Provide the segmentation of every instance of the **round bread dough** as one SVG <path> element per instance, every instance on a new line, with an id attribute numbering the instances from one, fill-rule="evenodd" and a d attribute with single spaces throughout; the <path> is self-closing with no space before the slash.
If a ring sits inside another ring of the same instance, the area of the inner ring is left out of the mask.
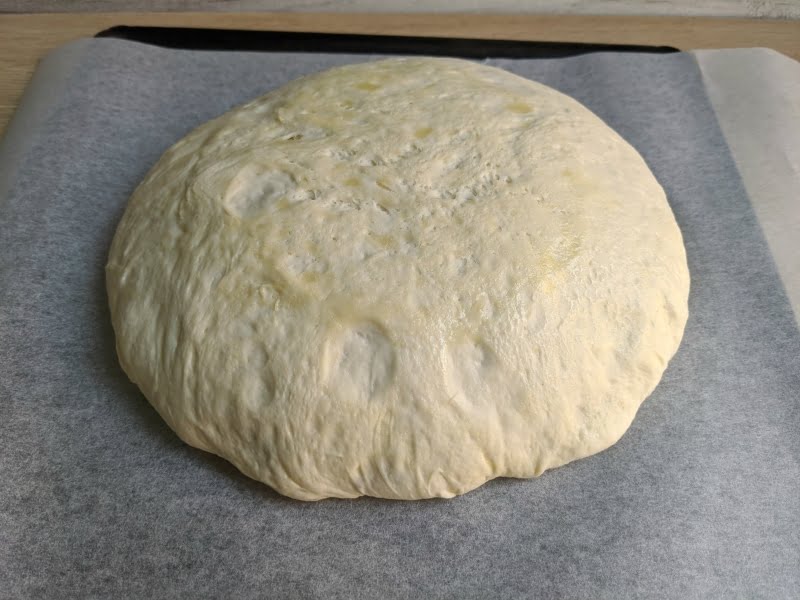
<path id="1" fill-rule="evenodd" d="M 681 339 L 687 316 L 689 276 L 681 235 L 661 187 L 635 150 L 584 106 L 555 90 L 495 68 L 455 59 L 411 58 L 350 65 L 302 78 L 201 126 L 167 151 L 135 191 L 115 236 L 107 267 L 107 284 L 119 358 L 125 370 L 173 430 L 188 444 L 224 457 L 248 475 L 297 500 L 368 496 L 402 499 L 453 497 L 499 476 L 527 478 L 609 447 L 626 431 L 643 399 L 654 389 Z"/>

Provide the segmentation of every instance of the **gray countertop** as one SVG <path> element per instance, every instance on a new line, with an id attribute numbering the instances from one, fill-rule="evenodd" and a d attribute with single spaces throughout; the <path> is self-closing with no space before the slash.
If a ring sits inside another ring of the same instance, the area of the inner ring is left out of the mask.
<path id="1" fill-rule="evenodd" d="M 477 12 L 551 14 L 706 16 L 729 17 L 782 18 L 800 18 L 800 4 L 794 0 L 705 0 L 701 2 L 694 0 L 574 0 L 567 2 L 560 0 L 428 0 L 424 2 L 417 0 L 304 0 L 300 2 L 292 0 L 129 0 L 122 2 L 115 0 L 0 0 L 0 11 L 29 12 L 130 11 L 163 11 L 167 10 L 196 11 L 291 11 L 349 12 Z"/>

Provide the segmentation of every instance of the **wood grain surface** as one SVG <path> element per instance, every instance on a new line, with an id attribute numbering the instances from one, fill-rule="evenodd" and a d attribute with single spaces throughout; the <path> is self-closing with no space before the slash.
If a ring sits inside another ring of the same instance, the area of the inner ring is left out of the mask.
<path id="1" fill-rule="evenodd" d="M 800 60 L 800 21 L 672 17 L 437 14 L 253 13 L 174 13 L 120 13 L 0 15 L 0 133 L 4 129 L 39 59 L 52 49 L 68 41 L 93 35 L 98 31 L 117 25 L 208 27 L 236 29 L 356 33 L 448 37 L 630 44 L 670 45 L 682 49 L 750 47 L 769 47 Z"/>

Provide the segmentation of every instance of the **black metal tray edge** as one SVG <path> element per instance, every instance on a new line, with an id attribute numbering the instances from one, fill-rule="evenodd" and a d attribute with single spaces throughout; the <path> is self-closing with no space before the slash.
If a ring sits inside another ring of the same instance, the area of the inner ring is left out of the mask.
<path id="1" fill-rule="evenodd" d="M 660 54 L 678 52 L 676 48 L 665 46 L 500 40 L 487 39 L 376 35 L 240 30 L 201 28 L 130 26 L 120 25 L 98 32 L 95 37 L 122 39 L 168 48 L 198 50 L 278 52 L 336 53 L 445 56 L 471 58 L 560 58 L 595 52 L 631 52 Z"/>

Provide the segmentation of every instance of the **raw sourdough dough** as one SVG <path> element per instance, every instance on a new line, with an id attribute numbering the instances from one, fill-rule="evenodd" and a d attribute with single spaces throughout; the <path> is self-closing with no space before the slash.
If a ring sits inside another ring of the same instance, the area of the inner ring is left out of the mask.
<path id="1" fill-rule="evenodd" d="M 605 449 L 621 437 L 679 345 L 687 315 L 689 277 L 681 235 L 661 188 L 638 153 L 580 103 L 547 87 L 494 68 L 453 59 L 397 59 L 339 68 L 303 78 L 203 125 L 167 151 L 134 193 L 114 239 L 107 268 L 108 291 L 121 364 L 162 416 L 185 442 L 226 458 L 246 474 L 291 497 L 306 500 L 367 495 L 403 499 L 455 496 L 498 476 L 526 478 Z"/>

